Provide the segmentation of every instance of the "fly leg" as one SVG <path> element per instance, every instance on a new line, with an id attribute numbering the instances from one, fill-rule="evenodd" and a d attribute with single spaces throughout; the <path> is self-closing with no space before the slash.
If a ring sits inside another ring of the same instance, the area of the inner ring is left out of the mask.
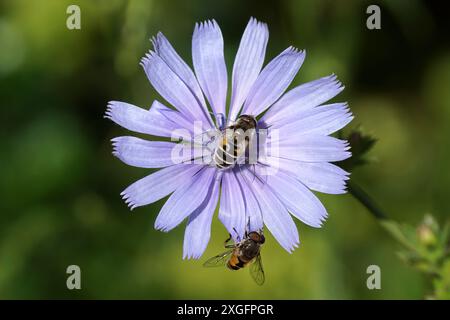
<path id="1" fill-rule="evenodd" d="M 236 238 L 238 242 L 241 242 L 241 239 L 239 234 L 236 229 L 236 228 L 233 227 L 233 229 L 236 234 Z"/>
<path id="2" fill-rule="evenodd" d="M 230 241 L 232 237 L 230 233 L 229 236 L 224 242 L 224 246 L 226 249 L 228 245 L 229 246 L 228 244 Z"/>
<path id="3" fill-rule="evenodd" d="M 219 129 L 219 130 L 223 130 L 225 128 L 226 118 L 225 120 L 225 115 L 221 113 L 217 113 L 219 114 L 215 114 L 216 122 L 216 124 Z"/>
<path id="4" fill-rule="evenodd" d="M 246 239 L 248 237 L 248 233 L 251 232 L 250 227 L 251 227 L 250 222 L 250 215 L 248 218 L 247 227 L 245 231 L 245 235 Z"/>
<path id="5" fill-rule="evenodd" d="M 229 234 L 229 236 L 224 242 L 224 247 L 228 249 L 230 248 L 234 248 L 236 246 L 233 244 L 227 244 L 230 242 L 232 238 L 231 234 Z"/>
<path id="6" fill-rule="evenodd" d="M 224 242 L 224 247 L 227 248 L 232 248 L 236 247 L 236 244 L 227 244 L 232 240 L 232 236 L 229 232 L 229 236 Z M 239 234 L 235 228 L 233 228 L 233 229 L 236 234 L 237 238 L 235 242 L 236 243 L 240 243 L 241 241 Z"/>

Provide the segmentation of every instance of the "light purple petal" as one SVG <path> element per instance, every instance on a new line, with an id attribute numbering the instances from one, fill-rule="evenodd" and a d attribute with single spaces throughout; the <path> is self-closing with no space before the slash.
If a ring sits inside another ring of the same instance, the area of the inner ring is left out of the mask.
<path id="1" fill-rule="evenodd" d="M 201 157 L 202 155 L 201 150 L 196 154 L 190 144 L 178 144 L 170 142 L 156 141 L 150 141 L 130 136 L 123 136 L 112 139 L 113 145 L 113 154 L 125 163 L 129 165 L 144 168 L 159 168 L 181 163 L 192 159 L 195 157 Z"/>
<path id="2" fill-rule="evenodd" d="M 331 194 L 341 194 L 346 193 L 346 182 L 349 178 L 349 174 L 334 164 L 324 162 L 326 163 L 302 163 L 298 166 L 297 175 L 298 179 L 301 181 L 311 189 L 319 192 Z"/>
<path id="3" fill-rule="evenodd" d="M 227 94 L 227 73 L 224 56 L 224 47 L 222 34 L 217 22 L 213 20 L 194 25 L 195 27 L 192 42 L 192 56 L 195 73 L 202 89 L 215 114 L 225 114 L 225 106 Z"/>
<path id="4" fill-rule="evenodd" d="M 181 127 L 168 120 L 151 108 L 149 111 L 127 103 L 116 101 L 111 101 L 108 105 L 105 117 L 110 119 L 121 126 L 127 129 L 135 132 L 159 136 L 166 137 L 170 137 L 173 130 Z"/>
<path id="5" fill-rule="evenodd" d="M 267 176 L 267 182 L 271 187 L 292 215 L 293 215 L 304 223 L 313 227 L 321 227 L 323 222 L 327 216 L 326 210 L 317 197 L 306 187 L 298 180 L 280 169 L 276 174 L 270 175 Z"/>
<path id="6" fill-rule="evenodd" d="M 269 34 L 267 24 L 259 22 L 255 19 L 251 18 L 243 34 L 233 66 L 232 85 L 232 94 L 231 98 L 229 120 L 233 121 L 237 116 L 252 86 L 260 73 L 264 60 Z"/>
<path id="7" fill-rule="evenodd" d="M 333 104 L 329 104 L 316 107 L 303 112 L 297 115 L 297 120 L 290 122 L 279 127 L 281 121 L 277 122 L 277 125 L 272 125 L 270 128 L 271 131 L 275 130 L 279 130 L 279 136 L 287 136 L 305 134 L 311 134 L 328 135 L 333 133 L 347 125 L 353 118 L 353 117 L 346 103 L 337 103 Z"/>
<path id="8" fill-rule="evenodd" d="M 165 129 L 168 133 L 166 136 L 176 138 L 179 136 L 183 137 L 186 140 L 191 140 L 193 137 L 193 132 L 194 126 L 191 120 L 189 120 L 179 112 L 175 110 L 171 109 L 159 102 L 160 101 L 155 100 L 150 108 L 149 112 L 154 120 L 160 127 Z"/>
<path id="9" fill-rule="evenodd" d="M 190 181 L 193 175 L 201 169 L 202 165 L 184 164 L 173 165 L 159 170 L 135 182 L 122 192 L 121 194 L 126 203 L 133 209 L 137 207 L 149 204 L 159 200 L 172 192 L 180 186 Z"/>
<path id="10" fill-rule="evenodd" d="M 219 190 L 219 180 L 214 180 L 209 192 L 204 201 L 190 216 L 185 230 L 183 249 L 183 258 L 188 259 L 192 258 L 197 259 L 201 257 L 205 250 L 209 241 L 211 232 L 211 223 L 218 202 Z"/>
<path id="11" fill-rule="evenodd" d="M 252 87 L 245 102 L 242 113 L 256 116 L 265 110 L 275 102 L 284 92 L 293 80 L 304 60 L 305 56 L 305 51 L 299 51 L 293 47 L 289 47 L 269 63 L 261 72 Z"/>
<path id="12" fill-rule="evenodd" d="M 166 63 L 159 55 L 152 51 L 151 51 L 141 60 L 141 64 L 144 69 L 149 80 L 153 86 L 163 98 L 176 108 L 179 111 L 188 119 L 192 121 L 202 121 L 205 129 L 209 129 L 210 125 L 209 119 L 205 114 L 205 112 L 191 91 L 186 85 L 170 67 Z"/>
<path id="13" fill-rule="evenodd" d="M 298 114 L 304 111 L 317 106 L 331 99 L 341 92 L 345 87 L 337 80 L 335 75 L 331 75 L 301 85 L 294 88 L 281 97 L 266 113 L 260 120 L 268 124 L 281 126 L 298 119 Z"/>
<path id="14" fill-rule="evenodd" d="M 211 188 L 211 184 L 213 183 L 216 170 L 210 167 L 204 167 L 203 169 L 192 177 L 189 183 L 186 183 L 175 190 L 175 191 L 168 199 L 163 206 L 155 222 L 155 228 L 162 231 L 167 232 L 173 229 L 202 204 Z"/>
<path id="15" fill-rule="evenodd" d="M 339 167 L 333 164 L 325 162 L 304 162 L 286 159 L 270 157 L 266 157 L 264 160 L 264 164 L 269 165 L 274 168 L 286 171 L 292 174 L 300 181 L 312 190 L 330 194 L 341 194 L 346 193 L 346 182 L 349 178 L 349 173 L 348 173 Z"/>
<path id="16" fill-rule="evenodd" d="M 164 35 L 160 31 L 152 40 L 155 52 L 161 57 L 172 70 L 186 85 L 192 92 L 203 109 L 206 116 L 210 119 L 210 115 L 208 110 L 201 90 L 197 80 L 192 70 L 187 64 L 178 54 Z"/>
<path id="17" fill-rule="evenodd" d="M 272 156 L 301 161 L 310 162 L 332 162 L 345 160 L 351 156 L 351 152 L 348 151 L 350 147 L 349 147 L 348 142 L 330 136 L 314 135 L 307 134 L 307 135 L 292 136 L 288 137 L 283 137 L 278 141 L 272 138 L 267 140 L 270 144 L 267 150 L 268 156 Z"/>
<path id="18" fill-rule="evenodd" d="M 242 174 L 240 171 L 235 173 L 238 175 L 239 179 L 241 179 L 242 183 L 240 183 L 244 195 L 246 214 L 245 220 L 248 228 L 247 232 L 248 231 L 257 231 L 262 230 L 263 226 L 263 221 L 261 209 L 256 197 L 255 196 L 253 190 L 249 186 L 251 183 L 251 179 L 249 182 L 246 175 Z"/>
<path id="19" fill-rule="evenodd" d="M 264 178 L 259 177 L 259 178 L 253 179 L 253 173 L 249 170 L 245 170 L 244 174 L 247 176 L 247 181 L 252 181 L 250 186 L 259 202 L 262 212 L 264 223 L 275 238 L 286 251 L 291 252 L 299 245 L 299 237 L 297 228 L 291 216 L 283 204 L 274 193 L 268 183 L 262 182 Z"/>
<path id="20" fill-rule="evenodd" d="M 245 232 L 246 223 L 245 218 L 246 211 L 242 190 L 240 184 L 236 178 L 235 173 L 231 170 L 224 172 L 222 179 L 222 186 L 220 203 L 219 214 L 219 219 L 224 225 L 235 240 L 242 239 Z"/>

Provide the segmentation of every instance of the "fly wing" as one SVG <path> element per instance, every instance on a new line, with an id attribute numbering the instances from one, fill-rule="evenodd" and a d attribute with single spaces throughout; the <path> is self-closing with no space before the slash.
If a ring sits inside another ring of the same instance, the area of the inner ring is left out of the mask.
<path id="1" fill-rule="evenodd" d="M 259 253 L 258 255 L 255 259 L 255 260 L 250 266 L 250 273 L 255 282 L 259 285 L 263 285 L 265 281 L 265 276 L 262 263 L 261 256 Z"/>
<path id="2" fill-rule="evenodd" d="M 217 267 L 224 266 L 228 261 L 228 260 L 234 249 L 230 249 L 232 250 L 229 250 L 220 254 L 209 259 L 202 265 L 205 267 Z"/>
<path id="3" fill-rule="evenodd" d="M 213 149 L 216 141 L 218 141 L 223 138 L 222 137 L 223 135 L 221 131 L 215 129 L 211 129 L 194 136 L 192 140 L 194 146 L 201 146 L 207 148 Z"/>
<path id="4" fill-rule="evenodd" d="M 187 163 L 195 163 L 210 164 L 212 161 L 212 154 L 216 147 L 218 142 L 222 138 L 222 133 L 215 129 L 211 129 L 194 136 L 191 140 L 186 142 L 185 149 L 183 149 L 183 154 L 191 155 L 187 159 L 180 162 Z M 196 161 L 202 161 L 200 162 L 194 162 Z"/>

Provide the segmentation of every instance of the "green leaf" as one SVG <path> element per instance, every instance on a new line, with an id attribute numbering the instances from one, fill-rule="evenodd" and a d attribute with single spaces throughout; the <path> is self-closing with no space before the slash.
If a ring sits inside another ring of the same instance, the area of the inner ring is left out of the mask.
<path id="1" fill-rule="evenodd" d="M 433 282 L 433 283 L 435 290 L 435 298 L 437 299 L 446 300 L 450 299 L 450 260 L 447 260 L 443 265 L 440 271 L 440 276 L 436 278 Z"/>

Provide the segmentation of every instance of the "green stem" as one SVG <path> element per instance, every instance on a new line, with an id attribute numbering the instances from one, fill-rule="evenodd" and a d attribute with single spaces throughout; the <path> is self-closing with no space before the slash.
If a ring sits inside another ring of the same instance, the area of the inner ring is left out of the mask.
<path id="1" fill-rule="evenodd" d="M 349 193 L 355 197 L 361 204 L 365 206 L 368 211 L 377 219 L 382 220 L 388 219 L 387 215 L 384 212 L 366 192 L 359 186 L 354 182 L 349 180 L 348 185 L 348 189 Z"/>

